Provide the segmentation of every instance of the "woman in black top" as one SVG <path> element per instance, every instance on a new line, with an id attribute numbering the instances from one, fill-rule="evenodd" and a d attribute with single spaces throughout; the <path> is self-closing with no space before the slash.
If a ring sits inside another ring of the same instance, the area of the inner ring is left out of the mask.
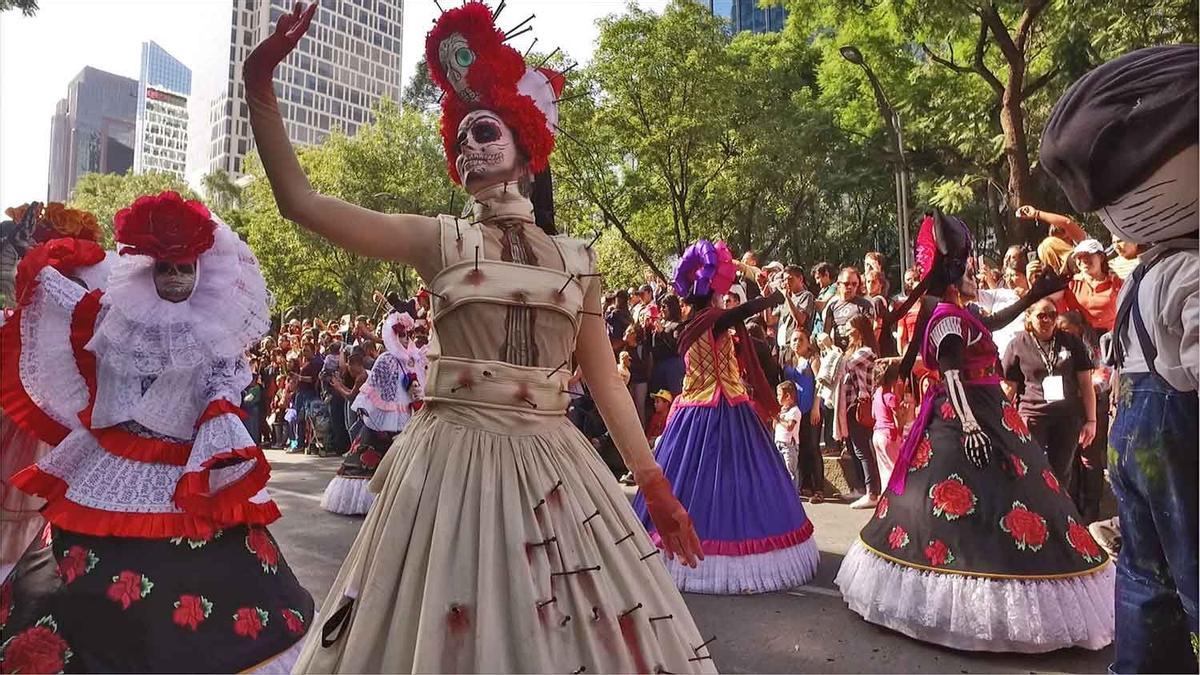
<path id="1" fill-rule="evenodd" d="M 1042 300 L 1033 304 L 1025 313 L 1026 331 L 1016 335 L 1005 350 L 1002 360 L 1006 389 L 1010 396 L 1017 394 L 1020 413 L 1036 442 L 1045 450 L 1051 467 L 1062 484 L 1070 486 L 1071 468 L 1075 463 L 1078 447 L 1090 444 L 1096 433 L 1096 401 L 1091 379 L 1093 364 L 1087 348 L 1081 339 L 1057 328 L 1057 312 L 1052 300 Z"/>

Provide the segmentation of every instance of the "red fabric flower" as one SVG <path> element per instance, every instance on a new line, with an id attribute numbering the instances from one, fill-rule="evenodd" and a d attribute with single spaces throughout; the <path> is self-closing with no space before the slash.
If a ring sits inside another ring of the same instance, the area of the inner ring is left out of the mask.
<path id="1" fill-rule="evenodd" d="M 1000 529 L 1011 535 L 1019 551 L 1028 549 L 1035 552 L 1041 549 L 1047 539 L 1048 531 L 1045 518 L 1029 509 L 1019 501 L 1013 501 L 1011 510 L 1000 519 Z"/>
<path id="2" fill-rule="evenodd" d="M 138 573 L 127 570 L 112 578 L 113 582 L 107 590 L 107 598 L 122 605 L 122 609 L 127 610 L 132 604 L 148 595 L 153 587 L 153 583 Z"/>
<path id="3" fill-rule="evenodd" d="M 944 480 L 931 486 L 928 495 L 932 501 L 934 516 L 943 516 L 948 520 L 952 521 L 964 516 L 974 513 L 977 501 L 977 497 L 971 489 L 965 485 L 961 477 L 957 474 L 952 474 Z"/>
<path id="4" fill-rule="evenodd" d="M 931 565 L 936 566 L 941 566 L 953 563 L 955 559 L 951 551 L 943 541 L 939 539 L 937 540 L 931 540 L 929 544 L 924 550 L 924 554 Z"/>
<path id="5" fill-rule="evenodd" d="M 956 413 L 952 405 L 949 401 L 944 401 L 940 408 L 940 414 L 943 420 L 950 420 L 956 418 Z"/>
<path id="6" fill-rule="evenodd" d="M 235 633 L 240 636 L 256 639 L 269 620 L 267 613 L 256 607 L 244 607 L 238 609 L 233 616 Z"/>
<path id="7" fill-rule="evenodd" d="M 134 255 L 147 255 L 159 260 L 180 263 L 192 262 L 213 245 L 216 225 L 208 209 L 198 201 L 185 201 L 177 192 L 167 191 L 157 195 L 140 197 L 130 206 L 117 212 L 114 220 L 117 241 L 125 246 L 120 253 Z"/>
<path id="8" fill-rule="evenodd" d="M 65 584 L 69 584 L 84 574 L 92 570 L 99 560 L 93 552 L 75 544 L 69 548 L 58 563 L 58 572 Z"/>
<path id="9" fill-rule="evenodd" d="M 11 614 L 13 602 L 12 593 L 12 586 L 11 582 L 6 582 L 0 585 L 0 630 L 6 625 Z"/>
<path id="10" fill-rule="evenodd" d="M 212 603 L 202 596 L 190 595 L 181 595 L 174 605 L 174 610 L 172 614 L 172 620 L 176 625 L 196 631 L 199 624 L 210 616 L 212 609 Z"/>
<path id="11" fill-rule="evenodd" d="M 1028 441 L 1031 437 L 1027 426 L 1025 422 L 1018 412 L 1017 408 L 1010 403 L 1004 402 L 1002 405 L 1002 421 L 1004 428 L 1015 434 L 1023 441 Z"/>
<path id="12" fill-rule="evenodd" d="M 877 518 L 882 519 L 886 517 L 889 509 L 889 502 L 887 496 L 881 496 L 877 504 L 875 515 Z"/>
<path id="13" fill-rule="evenodd" d="M 1066 533 L 1067 543 L 1089 563 L 1098 563 L 1103 559 L 1103 555 L 1098 545 L 1086 527 L 1075 521 L 1073 517 L 1068 516 L 1068 525 Z"/>
<path id="14" fill-rule="evenodd" d="M 66 641 L 57 634 L 57 626 L 48 615 L 39 621 L 36 625 L 17 634 L 4 643 L 0 656 L 0 673 L 59 673 L 63 671 L 72 654 Z"/>
<path id="15" fill-rule="evenodd" d="M 251 527 L 245 540 L 246 549 L 255 554 L 263 568 L 264 572 L 275 572 L 279 561 L 279 554 L 278 549 L 265 529 L 258 527 Z"/>
<path id="16" fill-rule="evenodd" d="M 298 611 L 290 609 L 286 609 L 281 611 L 285 626 L 288 632 L 294 635 L 300 635 L 304 633 L 305 629 L 305 623 L 303 617 Z"/>
<path id="17" fill-rule="evenodd" d="M 902 527 L 897 525 L 889 532 L 888 541 L 892 549 L 898 549 L 907 546 L 910 540 L 907 532 Z"/>
<path id="18" fill-rule="evenodd" d="M 1010 465 L 1016 477 L 1021 478 L 1025 476 L 1028 470 L 1027 464 L 1018 456 L 1014 454 L 1010 456 Z"/>
<path id="19" fill-rule="evenodd" d="M 919 442 L 909 466 L 908 471 L 911 472 L 924 468 L 928 466 L 933 455 L 933 451 L 932 444 L 927 434 Z"/>
<path id="20" fill-rule="evenodd" d="M 368 469 L 373 470 L 377 467 L 383 457 L 378 451 L 372 450 L 367 450 L 361 454 L 360 459 L 363 466 Z"/>
<path id="21" fill-rule="evenodd" d="M 1050 468 L 1045 468 L 1042 472 L 1042 476 L 1046 484 L 1053 492 L 1058 493 L 1060 492 L 1060 484 L 1056 476 Z"/>

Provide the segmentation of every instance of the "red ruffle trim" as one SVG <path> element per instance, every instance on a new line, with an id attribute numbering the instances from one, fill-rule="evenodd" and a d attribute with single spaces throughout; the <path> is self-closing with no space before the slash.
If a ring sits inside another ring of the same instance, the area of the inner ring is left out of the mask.
<path id="1" fill-rule="evenodd" d="M 197 430 L 206 422 L 218 417 L 223 414 L 232 414 L 243 420 L 247 418 L 247 413 L 238 406 L 225 399 L 218 399 L 209 403 L 205 409 L 201 414 L 195 426 Z"/>
<path id="2" fill-rule="evenodd" d="M 173 498 L 176 506 L 190 513 L 216 514 L 226 512 L 245 504 L 266 485 L 270 475 L 270 467 L 261 449 L 256 446 L 251 446 L 217 454 L 204 462 L 201 470 L 185 473 L 177 483 Z M 215 492 L 211 492 L 210 478 L 213 469 L 223 465 L 233 466 L 243 461 L 252 461 L 255 465 L 245 476 Z"/>
<path id="3" fill-rule="evenodd" d="M 113 455 L 141 462 L 166 464 L 176 466 L 186 465 L 192 449 L 192 443 L 180 443 L 153 438 L 143 437 L 118 427 L 91 430 L 93 436 L 104 450 Z"/>
<path id="4" fill-rule="evenodd" d="M 705 555 L 736 556 L 742 556 L 766 553 L 798 545 L 808 540 L 813 532 L 813 523 L 809 519 L 800 528 L 784 534 L 755 539 L 737 541 L 701 540 L 701 549 Z M 663 547 L 660 535 L 653 531 L 650 535 L 653 543 L 660 548 Z"/>
<path id="5" fill-rule="evenodd" d="M 238 524 L 265 525 L 277 520 L 281 515 L 277 506 L 273 501 L 258 504 L 243 502 L 225 510 L 204 515 L 188 513 L 138 513 L 103 511 L 72 502 L 66 496 L 68 487 L 65 482 L 33 465 L 12 476 L 11 483 L 23 491 L 43 497 L 47 502 L 41 513 L 49 522 L 68 531 L 95 536 L 113 536 L 157 539 L 179 537 L 194 539 L 208 539 L 219 530 Z"/>
<path id="6" fill-rule="evenodd" d="M 0 408 L 21 429 L 48 444 L 57 445 L 68 435 L 69 429 L 56 421 L 39 408 L 29 396 L 20 379 L 19 367 L 21 351 L 20 323 L 22 319 L 22 313 L 19 308 L 0 329 Z"/>
<path id="7" fill-rule="evenodd" d="M 86 294 L 76 306 L 72 316 L 70 340 L 77 368 L 84 380 L 88 391 L 88 406 L 78 415 L 86 427 L 91 428 L 91 417 L 96 394 L 96 356 L 85 348 L 93 336 L 97 317 L 101 307 L 100 300 L 102 292 L 97 290 Z"/>

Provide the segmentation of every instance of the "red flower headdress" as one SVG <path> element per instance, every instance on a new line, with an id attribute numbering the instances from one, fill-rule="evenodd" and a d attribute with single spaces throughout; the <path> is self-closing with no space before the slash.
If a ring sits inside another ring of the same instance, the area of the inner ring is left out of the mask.
<path id="1" fill-rule="evenodd" d="M 199 201 L 185 200 L 175 191 L 166 191 L 158 195 L 140 197 L 128 207 L 117 212 L 114 221 L 117 242 L 123 245 L 119 252 L 123 255 L 146 255 L 158 260 L 180 263 L 194 262 L 199 256 L 213 246 L 216 225 L 209 210 Z"/>
<path id="2" fill-rule="evenodd" d="M 30 249 L 21 259 L 17 266 L 15 284 L 15 296 L 18 303 L 23 305 L 32 295 L 38 274 L 47 266 L 52 267 L 65 276 L 74 276 L 73 272 L 80 268 L 98 264 L 105 259 L 105 253 L 99 244 L 89 240 L 69 237 L 64 237 L 49 240 Z"/>
<path id="3" fill-rule="evenodd" d="M 504 43 L 505 34 L 495 26 L 493 13 L 483 2 L 472 0 L 462 6 L 444 12 L 426 37 L 426 59 L 432 80 L 443 90 L 441 131 L 451 179 L 462 184 L 456 168 L 458 125 L 470 111 L 486 109 L 497 113 L 511 129 L 522 152 L 528 160 L 530 171 L 536 174 L 547 168 L 550 154 L 554 147 L 554 127 L 557 122 L 556 100 L 563 90 L 565 79 L 558 73 L 547 68 L 529 69 L 518 51 Z"/>

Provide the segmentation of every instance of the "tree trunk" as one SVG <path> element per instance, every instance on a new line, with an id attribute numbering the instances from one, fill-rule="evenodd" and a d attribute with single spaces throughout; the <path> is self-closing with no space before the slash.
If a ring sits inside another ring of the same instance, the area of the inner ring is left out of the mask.
<path id="1" fill-rule="evenodd" d="M 1010 73 L 1002 101 L 1000 120 L 1004 137 L 1004 151 L 1008 168 L 1007 194 L 1009 203 L 1008 233 L 1010 241 L 1025 241 L 1029 231 L 1014 214 L 1020 205 L 1036 203 L 1028 153 L 1028 143 L 1021 97 L 1024 80 L 1024 63 L 1010 64 Z"/>

